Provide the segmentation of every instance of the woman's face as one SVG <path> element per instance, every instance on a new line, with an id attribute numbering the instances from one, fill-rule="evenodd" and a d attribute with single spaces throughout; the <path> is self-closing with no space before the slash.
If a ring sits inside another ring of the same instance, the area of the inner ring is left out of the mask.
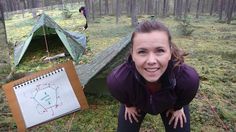
<path id="1" fill-rule="evenodd" d="M 132 58 L 135 64 L 137 71 L 143 76 L 146 81 L 150 82 L 154 82 L 158 80 L 160 78 L 167 68 L 169 60 L 171 59 L 171 54 L 168 37 L 167 33 L 163 31 L 153 31 L 149 33 L 136 33 L 133 39 L 132 56 Z"/>

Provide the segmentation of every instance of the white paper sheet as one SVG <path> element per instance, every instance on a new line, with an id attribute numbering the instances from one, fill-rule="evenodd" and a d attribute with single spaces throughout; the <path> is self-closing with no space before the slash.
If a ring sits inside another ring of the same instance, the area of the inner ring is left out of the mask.
<path id="1" fill-rule="evenodd" d="M 45 122 L 75 111 L 80 109 L 80 105 L 77 99 L 64 68 L 60 68 L 62 69 L 59 69 L 39 77 L 16 86 L 14 88 L 15 93 L 25 122 L 26 128 L 28 128 L 41 123 Z"/>

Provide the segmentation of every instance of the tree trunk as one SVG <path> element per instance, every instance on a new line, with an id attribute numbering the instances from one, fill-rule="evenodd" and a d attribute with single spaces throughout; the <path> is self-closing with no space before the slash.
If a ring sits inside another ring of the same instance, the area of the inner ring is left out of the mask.
<path id="1" fill-rule="evenodd" d="M 15 0 L 14 3 L 16 11 L 17 10 L 21 10 L 20 5 L 20 1 L 19 0 Z"/>
<path id="2" fill-rule="evenodd" d="M 126 3 L 126 8 L 128 17 L 129 16 L 131 16 L 131 4 L 132 0 L 127 0 Z"/>
<path id="3" fill-rule="evenodd" d="M 228 18 L 230 7 L 231 0 L 226 0 L 225 13 L 225 20 L 229 19 Z"/>
<path id="4" fill-rule="evenodd" d="M 137 14 L 141 15 L 142 13 L 142 1 L 137 1 L 137 4 L 135 5 L 139 5 L 137 7 Z"/>
<path id="5" fill-rule="evenodd" d="M 198 19 L 199 17 L 199 12 L 200 4 L 200 0 L 198 0 L 197 3 L 196 18 Z"/>
<path id="6" fill-rule="evenodd" d="M 160 8 L 161 4 L 161 0 L 158 0 L 158 5 L 157 8 L 158 14 L 159 16 L 161 11 L 160 10 L 161 6 Z"/>
<path id="7" fill-rule="evenodd" d="M 210 11 L 209 8 L 209 0 L 206 1 L 206 6 L 207 12 Z"/>
<path id="8" fill-rule="evenodd" d="M 148 7 L 149 1 L 147 0 L 145 0 L 145 14 L 148 14 Z"/>
<path id="9" fill-rule="evenodd" d="M 189 6 L 189 0 L 186 0 L 185 3 L 184 18 L 185 17 L 186 19 L 187 15 Z"/>
<path id="10" fill-rule="evenodd" d="M 10 11 L 8 12 L 13 11 L 13 6 L 12 8 L 11 0 L 6 0 L 7 5 L 7 9 L 9 9 L 6 11 Z"/>
<path id="11" fill-rule="evenodd" d="M 25 8 L 25 4 L 24 3 L 20 3 L 20 7 L 22 15 L 22 18 L 24 18 Z"/>
<path id="12" fill-rule="evenodd" d="M 144 3 L 146 1 L 139 1 L 139 6 L 140 4 L 139 8 L 140 6 L 140 14 L 143 15 L 145 11 L 144 8 L 145 10 Z"/>
<path id="13" fill-rule="evenodd" d="M 13 11 L 14 11 L 18 10 L 16 9 L 16 5 L 14 0 L 11 0 L 11 5 L 13 9 Z"/>
<path id="14" fill-rule="evenodd" d="M 234 16 L 236 16 L 236 6 L 234 6 Z"/>
<path id="15" fill-rule="evenodd" d="M 95 11 L 94 0 L 92 0 L 92 4 L 91 2 L 92 6 L 92 19 L 94 22 L 95 18 Z"/>
<path id="16" fill-rule="evenodd" d="M 44 6 L 50 6 L 50 2 L 52 1 L 44 0 L 43 0 L 44 2 Z"/>
<path id="17" fill-rule="evenodd" d="M 44 13 L 44 10 L 45 0 L 42 0 L 41 9 Z"/>
<path id="18" fill-rule="evenodd" d="M 235 5 L 236 7 L 236 0 L 232 0 L 232 2 L 230 6 L 229 12 L 227 13 L 230 13 L 226 16 L 228 16 L 227 20 L 227 24 L 230 24 L 231 22 L 233 12 L 234 8 Z"/>
<path id="19" fill-rule="evenodd" d="M 170 4 L 169 5 L 169 0 L 167 0 L 166 3 L 166 14 L 168 17 L 168 12 L 170 8 L 169 6 Z"/>
<path id="20" fill-rule="evenodd" d="M 64 10 L 65 8 L 65 4 L 64 0 L 62 0 L 62 6 Z"/>
<path id="21" fill-rule="evenodd" d="M 215 0 L 214 5 L 214 12 L 218 12 L 218 9 L 219 5 L 218 7 L 219 0 Z"/>
<path id="22" fill-rule="evenodd" d="M 116 0 L 116 24 L 118 24 L 120 13 L 120 0 Z"/>
<path id="23" fill-rule="evenodd" d="M 224 0 L 220 0 L 220 7 L 219 16 L 219 20 L 222 20 L 223 10 L 224 4 Z"/>
<path id="24" fill-rule="evenodd" d="M 154 13 L 156 19 L 158 15 L 158 0 L 155 0 Z"/>
<path id="25" fill-rule="evenodd" d="M 202 0 L 201 13 L 204 13 L 205 4 L 205 0 Z"/>
<path id="26" fill-rule="evenodd" d="M 31 9 L 32 17 L 35 18 L 36 16 L 36 10 L 34 8 L 36 7 L 35 0 L 31 0 Z"/>
<path id="27" fill-rule="evenodd" d="M 181 19 L 182 15 L 182 6 L 183 0 L 177 0 L 177 4 L 176 8 L 177 12 L 176 10 L 177 16 L 178 17 L 176 18 Z"/>
<path id="28" fill-rule="evenodd" d="M 126 0 L 122 0 L 122 3 L 120 12 L 121 16 L 122 14 L 126 14 Z M 124 11 L 125 11 L 125 12 L 124 13 Z"/>
<path id="29" fill-rule="evenodd" d="M 114 9 L 115 11 L 114 0 L 110 0 L 111 4 L 109 4 L 110 8 L 109 6 L 110 12 L 108 13 L 115 16 L 115 15 L 114 11 L 115 13 Z M 115 2 L 116 2 L 116 1 L 115 0 Z"/>
<path id="30" fill-rule="evenodd" d="M 163 0 L 163 12 L 162 10 L 163 14 L 163 17 L 167 16 L 166 15 L 166 7 L 167 9 L 166 4 L 167 0 Z"/>
<path id="31" fill-rule="evenodd" d="M 177 12 L 177 0 L 174 0 L 174 4 L 173 15 L 176 16 Z"/>
<path id="32" fill-rule="evenodd" d="M 180 18 L 182 18 L 183 5 L 183 0 L 180 0 L 180 6 L 179 11 L 180 9 L 179 14 L 180 12 Z"/>
<path id="33" fill-rule="evenodd" d="M 192 0 L 191 2 L 190 0 L 188 8 L 188 13 L 190 13 L 192 4 Z"/>
<path id="34" fill-rule="evenodd" d="M 9 51 L 7 43 L 7 38 L 5 24 L 4 20 L 4 16 L 3 7 L 1 3 L 0 4 L 0 41 L 1 39 L 0 44 L 0 49 L 1 47 L 0 56 L 1 57 L 0 64 L 0 78 L 1 82 L 3 80 L 2 76 L 4 76 L 8 74 L 8 72 L 9 74 L 11 69 L 10 62 L 10 58 Z"/>
<path id="35" fill-rule="evenodd" d="M 109 13 L 109 7 L 108 0 L 105 0 L 105 15 L 108 15 Z"/>
<path id="36" fill-rule="evenodd" d="M 153 0 L 148 0 L 148 9 L 147 7 L 148 11 L 148 15 L 151 15 L 153 12 Z"/>
<path id="37" fill-rule="evenodd" d="M 23 4 L 23 8 L 26 9 L 28 8 L 27 1 L 23 0 L 22 2 Z"/>
<path id="38" fill-rule="evenodd" d="M 214 7 L 214 1 L 216 0 L 212 0 L 210 11 L 210 16 L 212 16 Z"/>
<path id="39" fill-rule="evenodd" d="M 137 15 L 136 4 L 136 0 L 131 0 L 131 23 L 134 28 L 138 23 Z"/>
<path id="40" fill-rule="evenodd" d="M 55 3 L 54 2 L 50 2 L 50 10 L 53 10 L 55 8 L 53 7 Z"/>
<path id="41" fill-rule="evenodd" d="M 103 1 L 99 0 L 99 13 L 101 17 L 102 15 L 102 2 Z"/>

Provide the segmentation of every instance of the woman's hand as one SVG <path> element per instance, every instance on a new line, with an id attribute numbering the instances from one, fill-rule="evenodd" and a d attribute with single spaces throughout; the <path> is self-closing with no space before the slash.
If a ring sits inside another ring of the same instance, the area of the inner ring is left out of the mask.
<path id="1" fill-rule="evenodd" d="M 140 116 L 138 113 L 138 109 L 135 107 L 126 107 L 125 105 L 125 120 L 129 119 L 130 123 L 133 123 L 132 117 L 138 124 L 138 116 Z"/>
<path id="2" fill-rule="evenodd" d="M 171 114 L 171 118 L 169 122 L 169 126 L 174 120 L 174 128 L 176 128 L 179 121 L 180 123 L 180 127 L 182 128 L 184 123 L 186 123 L 187 122 L 183 107 L 179 110 L 173 111 L 175 110 L 171 109 L 166 112 L 166 116 L 168 117 L 170 113 Z"/>

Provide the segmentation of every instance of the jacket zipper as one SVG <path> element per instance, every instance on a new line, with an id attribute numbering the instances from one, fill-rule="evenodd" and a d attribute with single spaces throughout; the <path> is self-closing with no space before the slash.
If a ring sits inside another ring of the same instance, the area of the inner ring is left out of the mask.
<path id="1" fill-rule="evenodd" d="M 149 92 L 149 96 L 150 94 L 149 99 L 150 104 L 154 103 L 153 102 L 153 94 Z M 161 91 L 158 92 L 160 93 L 164 91 L 165 90 L 161 90 Z"/>
<path id="2" fill-rule="evenodd" d="M 150 98 L 150 104 L 152 104 L 152 95 L 151 93 L 149 100 Z"/>

